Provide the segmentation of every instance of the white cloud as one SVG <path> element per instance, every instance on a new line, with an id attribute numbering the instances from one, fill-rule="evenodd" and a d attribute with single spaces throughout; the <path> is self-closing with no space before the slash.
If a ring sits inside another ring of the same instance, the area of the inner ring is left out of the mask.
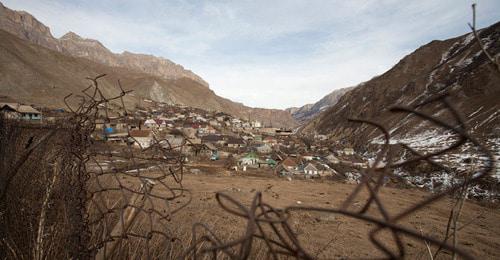
<path id="1" fill-rule="evenodd" d="M 395 0 L 323 1 L 298 0 L 282 1 L 247 0 L 237 1 L 224 0 L 210 1 L 155 0 L 135 1 L 110 0 L 70 1 L 4 0 L 5 6 L 30 12 L 51 28 L 57 37 L 71 30 L 85 37 L 97 39 L 116 53 L 126 50 L 163 56 L 183 65 L 204 77 L 219 95 L 254 106 L 280 108 L 314 102 L 334 89 L 357 84 L 387 70 L 404 56 L 423 44 L 435 39 L 443 39 L 468 32 L 466 24 L 470 19 L 470 1 L 443 0 L 399 1 Z M 478 8 L 479 26 L 486 26 L 496 21 L 500 8 L 496 0 L 480 1 Z"/>

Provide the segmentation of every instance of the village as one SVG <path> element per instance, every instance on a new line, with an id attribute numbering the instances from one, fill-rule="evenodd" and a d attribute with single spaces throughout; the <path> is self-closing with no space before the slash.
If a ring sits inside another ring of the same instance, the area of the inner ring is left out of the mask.
<path id="1" fill-rule="evenodd" d="M 355 183 L 360 175 L 360 170 L 367 167 L 367 163 L 352 147 L 337 145 L 332 147 L 331 143 L 325 142 L 326 136 L 316 135 L 312 139 L 299 136 L 291 129 L 272 127 L 272 121 L 267 125 L 260 121 L 238 118 L 222 112 L 211 111 L 180 105 L 170 105 L 145 99 L 142 106 L 135 109 L 128 116 L 123 116 L 109 108 L 110 114 L 106 117 L 102 115 L 95 120 L 95 130 L 92 136 L 96 141 L 119 147 L 130 143 L 138 150 L 146 149 L 155 142 L 173 149 L 180 149 L 185 158 L 185 165 L 190 168 L 190 172 L 199 172 L 196 166 L 210 165 L 222 168 L 226 171 L 244 174 L 260 173 L 264 175 L 285 177 L 289 179 L 293 178 L 345 180 Z M 7 97 L 0 97 L 0 112 L 8 117 L 35 123 L 53 122 L 65 117 L 68 113 L 63 109 L 48 109 L 19 103 Z"/>

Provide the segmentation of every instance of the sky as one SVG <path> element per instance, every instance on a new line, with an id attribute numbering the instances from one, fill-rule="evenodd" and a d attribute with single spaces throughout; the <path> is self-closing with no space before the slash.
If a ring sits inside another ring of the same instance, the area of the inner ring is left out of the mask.
<path id="1" fill-rule="evenodd" d="M 11 9 L 28 11 L 50 28 L 55 37 L 60 37 L 70 30 L 83 37 L 97 39 L 114 52 L 130 51 L 164 57 L 184 66 L 204 78 L 218 95 L 255 107 L 276 108 L 281 109 L 315 102 L 335 89 L 357 85 L 385 72 L 418 47 L 431 41 L 458 36 L 470 32 L 467 23 L 472 20 L 471 0 L 346 0 L 342 1 L 288 0 L 194 0 L 190 1 L 168 0 L 0 0 Z M 490 25 L 500 20 L 500 0 L 480 0 L 477 7 L 477 26 L 482 27 Z"/>

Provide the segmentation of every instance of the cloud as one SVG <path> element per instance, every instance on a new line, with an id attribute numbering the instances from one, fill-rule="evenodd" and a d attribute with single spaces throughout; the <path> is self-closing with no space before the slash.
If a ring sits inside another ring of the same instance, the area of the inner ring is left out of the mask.
<path id="1" fill-rule="evenodd" d="M 204 1 L 163 0 L 127 1 L 120 0 L 102 1 L 74 1 L 4 0 L 5 6 L 30 12 L 51 28 L 57 37 L 71 30 L 85 37 L 97 39 L 116 53 L 126 50 L 163 56 L 183 65 L 205 78 L 216 92 L 225 97 L 253 106 L 276 108 L 284 108 L 314 102 L 335 89 L 355 85 L 385 71 L 419 46 L 435 39 L 443 39 L 460 35 L 469 32 L 466 23 L 471 19 L 470 1 L 443 0 L 402 1 L 392 0 L 313 1 L 300 0 L 280 1 L 248 0 L 234 1 L 226 0 Z M 484 0 L 478 4 L 479 26 L 486 26 L 496 21 L 500 6 L 496 0 Z"/>

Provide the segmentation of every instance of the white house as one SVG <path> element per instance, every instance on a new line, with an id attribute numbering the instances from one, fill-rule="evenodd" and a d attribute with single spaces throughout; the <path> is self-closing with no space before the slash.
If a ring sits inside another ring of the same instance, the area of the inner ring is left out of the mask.
<path id="1" fill-rule="evenodd" d="M 304 167 L 304 173 L 307 175 L 316 175 L 318 174 L 318 170 L 313 164 L 309 163 Z"/>
<path id="2" fill-rule="evenodd" d="M 152 145 L 153 140 L 153 136 L 152 131 L 148 130 L 132 130 L 128 133 L 130 133 L 131 140 L 134 141 L 134 145 L 140 148 L 147 148 Z"/>
<path id="3" fill-rule="evenodd" d="M 326 158 L 329 162 L 333 164 L 337 164 L 341 162 L 340 161 L 337 157 L 332 154 L 328 155 Z"/>
<path id="4" fill-rule="evenodd" d="M 7 118 L 23 119 L 25 120 L 40 121 L 42 118 L 42 113 L 39 111 L 30 106 L 14 103 L 0 103 L 0 112 L 4 114 Z"/>
<path id="5" fill-rule="evenodd" d="M 256 149 L 258 153 L 263 153 L 265 154 L 270 153 L 272 152 L 272 148 L 267 144 L 263 144 L 257 147 L 256 148 Z"/>
<path id="6" fill-rule="evenodd" d="M 347 147 L 348 148 L 344 148 L 343 151 L 344 155 L 354 155 L 354 153 L 355 153 L 353 148 Z"/>
<path id="7" fill-rule="evenodd" d="M 261 128 L 262 126 L 261 122 L 257 121 L 252 121 L 251 125 L 252 125 L 253 128 Z"/>
<path id="8" fill-rule="evenodd" d="M 150 129 L 154 128 L 158 128 L 159 126 L 155 120 L 153 119 L 147 119 L 144 123 L 144 125 L 145 127 Z"/>

